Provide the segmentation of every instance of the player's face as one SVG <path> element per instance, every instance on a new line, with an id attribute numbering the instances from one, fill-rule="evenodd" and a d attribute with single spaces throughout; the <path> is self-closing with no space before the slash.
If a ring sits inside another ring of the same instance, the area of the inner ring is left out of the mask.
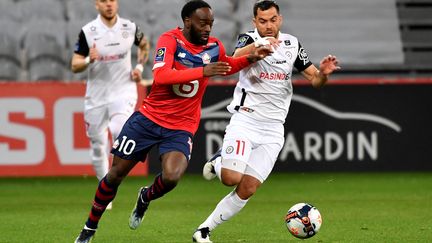
<path id="1" fill-rule="evenodd" d="M 116 0 L 96 0 L 96 8 L 99 12 L 102 17 L 108 20 L 110 20 L 114 18 L 117 14 L 118 10 L 118 1 Z"/>
<path id="2" fill-rule="evenodd" d="M 208 8 L 198 8 L 192 15 L 190 19 L 190 32 L 191 42 L 195 44 L 202 45 L 204 45 L 208 43 L 208 41 L 213 24 L 214 20 L 212 11 Z"/>
<path id="3" fill-rule="evenodd" d="M 264 11 L 258 8 L 256 17 L 253 20 L 253 22 L 260 36 L 265 37 L 273 37 L 277 38 L 282 22 L 282 16 L 278 14 L 277 9 L 273 7 L 265 11 L 264 9 Z"/>

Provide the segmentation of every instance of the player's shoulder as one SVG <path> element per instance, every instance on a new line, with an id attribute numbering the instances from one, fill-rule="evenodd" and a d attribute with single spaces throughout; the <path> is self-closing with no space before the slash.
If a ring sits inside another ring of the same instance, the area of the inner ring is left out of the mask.
<path id="1" fill-rule="evenodd" d="M 243 38 L 250 38 L 254 40 L 257 40 L 259 37 L 259 35 L 257 31 L 253 30 L 251 30 L 244 32 L 239 34 L 239 35 L 238 39 Z"/>
<path id="2" fill-rule="evenodd" d="M 286 33 L 280 32 L 279 37 L 280 40 L 288 39 L 297 40 L 297 37 L 293 35 Z"/>
<path id="3" fill-rule="evenodd" d="M 118 20 L 121 25 L 121 28 L 126 28 L 131 27 L 133 28 L 137 25 L 131 20 L 127 19 L 119 17 L 118 16 Z"/>
<path id="4" fill-rule="evenodd" d="M 99 26 L 97 19 L 93 19 L 93 20 L 89 22 L 82 27 L 82 29 L 84 32 L 93 31 L 97 30 Z"/>

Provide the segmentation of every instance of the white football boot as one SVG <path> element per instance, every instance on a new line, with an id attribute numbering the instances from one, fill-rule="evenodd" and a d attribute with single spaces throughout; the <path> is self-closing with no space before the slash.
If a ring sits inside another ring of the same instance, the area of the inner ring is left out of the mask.
<path id="1" fill-rule="evenodd" d="M 215 168 L 214 167 L 216 162 L 222 160 L 221 153 L 221 149 L 219 149 L 214 155 L 213 157 L 208 160 L 205 164 L 203 168 L 203 177 L 207 180 L 211 180 L 215 178 L 216 176 Z"/>
<path id="2" fill-rule="evenodd" d="M 204 227 L 206 228 L 197 229 L 194 233 L 192 238 L 193 242 L 202 243 L 212 243 L 212 241 L 210 239 L 210 232 L 208 227 Z"/>

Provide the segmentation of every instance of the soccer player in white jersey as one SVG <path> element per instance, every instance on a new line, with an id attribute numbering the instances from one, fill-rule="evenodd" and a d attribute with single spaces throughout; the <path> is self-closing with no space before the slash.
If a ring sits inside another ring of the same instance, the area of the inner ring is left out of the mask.
<path id="1" fill-rule="evenodd" d="M 242 55 L 250 52 L 259 46 L 271 43 L 274 52 L 272 55 L 240 71 L 239 80 L 235 88 L 232 102 L 227 107 L 232 116 L 224 137 L 222 148 L 203 168 L 203 175 L 207 180 L 218 176 L 222 183 L 228 186 L 236 186 L 234 190 L 224 197 L 209 216 L 197 229 L 193 235 L 193 242 L 210 242 L 210 232 L 223 222 L 227 221 L 241 210 L 260 185 L 268 178 L 284 142 L 284 124 L 288 111 L 293 92 L 291 80 L 293 66 L 315 87 L 320 87 L 326 83 L 331 73 L 339 68 L 337 58 L 331 55 L 322 59 L 318 69 L 311 63 L 305 50 L 294 36 L 280 32 L 282 17 L 279 13 L 279 7 L 276 2 L 267 0 L 256 2 L 253 9 L 254 15 L 253 22 L 256 28 L 252 31 L 239 36 L 234 56 Z"/>
<path id="2" fill-rule="evenodd" d="M 72 72 L 81 72 L 88 69 L 87 85 L 84 104 L 84 117 L 91 146 L 91 160 L 97 177 L 100 181 L 108 171 L 109 163 L 108 159 L 109 145 L 108 129 L 113 139 L 117 137 L 126 121 L 135 109 L 137 98 L 137 83 L 141 81 L 143 66 L 148 59 L 149 43 L 137 25 L 129 20 L 118 17 L 118 0 L 95 0 L 95 6 L 99 13 L 96 19 L 88 23 L 82 28 L 77 41 L 71 63 Z M 137 65 L 133 69 L 131 62 L 131 49 L 134 44 L 138 46 L 137 57 Z"/>

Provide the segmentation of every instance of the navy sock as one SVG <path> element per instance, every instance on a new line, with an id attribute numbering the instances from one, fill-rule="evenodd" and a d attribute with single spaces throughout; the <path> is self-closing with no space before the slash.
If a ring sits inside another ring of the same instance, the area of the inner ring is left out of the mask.
<path id="1" fill-rule="evenodd" d="M 149 202 L 156 199 L 161 197 L 165 194 L 172 190 L 176 185 L 176 183 L 166 183 L 163 181 L 162 174 L 158 174 L 160 175 L 157 175 L 152 185 L 146 190 L 141 194 L 141 200 L 145 202 Z"/>

